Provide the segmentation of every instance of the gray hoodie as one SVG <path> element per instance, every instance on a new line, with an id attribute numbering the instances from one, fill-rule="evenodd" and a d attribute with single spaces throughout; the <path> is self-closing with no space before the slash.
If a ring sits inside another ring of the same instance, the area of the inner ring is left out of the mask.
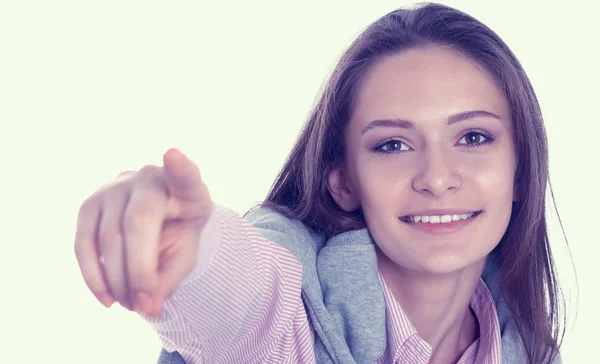
<path id="1" fill-rule="evenodd" d="M 315 350 L 316 361 L 320 364 L 371 364 L 382 356 L 386 347 L 385 301 L 379 280 L 375 245 L 367 229 L 349 231 L 335 236 L 326 241 L 324 236 L 313 232 L 299 221 L 289 219 L 280 214 L 265 208 L 257 208 L 249 212 L 245 217 L 264 237 L 283 246 L 298 258 L 303 267 L 302 286 L 302 297 L 309 318 L 316 333 Z M 499 294 L 499 271 L 489 258 L 482 277 L 494 297 L 500 325 L 503 363 L 514 364 L 526 363 L 526 353 L 507 306 Z M 177 352 L 171 353 L 162 348 L 158 364 L 187 364 Z M 560 358 L 556 358 L 553 364 L 561 363 Z"/>

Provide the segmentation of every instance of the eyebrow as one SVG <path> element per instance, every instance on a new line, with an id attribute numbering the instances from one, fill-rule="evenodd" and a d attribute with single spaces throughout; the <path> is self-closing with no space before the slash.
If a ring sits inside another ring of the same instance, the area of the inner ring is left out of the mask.
<path id="1" fill-rule="evenodd" d="M 416 125 L 413 121 L 405 119 L 380 119 L 369 122 L 362 130 L 362 135 L 363 135 L 370 130 L 377 127 L 391 127 L 407 129 L 416 129 Z M 471 110 L 454 114 L 448 117 L 447 124 L 451 125 L 455 123 L 469 119 L 481 117 L 501 120 L 502 118 L 494 113 L 483 110 Z"/>

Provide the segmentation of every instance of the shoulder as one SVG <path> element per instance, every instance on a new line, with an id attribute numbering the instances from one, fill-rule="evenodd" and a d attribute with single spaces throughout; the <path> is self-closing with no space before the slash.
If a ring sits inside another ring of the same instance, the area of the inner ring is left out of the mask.
<path id="1" fill-rule="evenodd" d="M 326 239 L 324 234 L 313 230 L 304 224 L 302 221 L 285 216 L 284 214 L 268 207 L 259 206 L 251 209 L 244 216 L 247 221 L 266 239 L 281 245 L 290 251 L 302 261 L 308 255 L 313 256 L 324 246 Z"/>

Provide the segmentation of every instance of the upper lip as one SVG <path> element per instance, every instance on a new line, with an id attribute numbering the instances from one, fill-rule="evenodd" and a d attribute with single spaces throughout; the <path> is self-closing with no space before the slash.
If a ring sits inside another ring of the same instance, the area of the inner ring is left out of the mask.
<path id="1" fill-rule="evenodd" d="M 471 209 L 455 208 L 450 208 L 446 209 L 438 209 L 424 210 L 420 210 L 403 216 L 421 216 L 442 215 L 461 215 L 468 214 L 472 212 L 479 212 L 480 210 Z"/>

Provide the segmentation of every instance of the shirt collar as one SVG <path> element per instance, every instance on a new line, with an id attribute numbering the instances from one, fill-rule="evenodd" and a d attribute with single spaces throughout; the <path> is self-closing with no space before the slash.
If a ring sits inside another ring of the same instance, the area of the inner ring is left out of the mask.
<path id="1" fill-rule="evenodd" d="M 430 345 L 422 339 L 397 301 L 380 273 L 379 277 L 383 290 L 386 306 L 386 322 L 388 343 L 384 355 L 387 359 L 383 362 L 396 362 L 399 357 L 405 355 L 422 357 L 427 361 L 431 355 L 432 349 Z M 470 300 L 470 306 L 476 315 L 479 327 L 479 339 L 465 351 L 461 360 L 465 359 L 465 355 L 469 357 L 476 358 L 475 362 L 501 363 L 501 338 L 498 317 L 492 295 L 484 281 L 480 279 Z"/>

